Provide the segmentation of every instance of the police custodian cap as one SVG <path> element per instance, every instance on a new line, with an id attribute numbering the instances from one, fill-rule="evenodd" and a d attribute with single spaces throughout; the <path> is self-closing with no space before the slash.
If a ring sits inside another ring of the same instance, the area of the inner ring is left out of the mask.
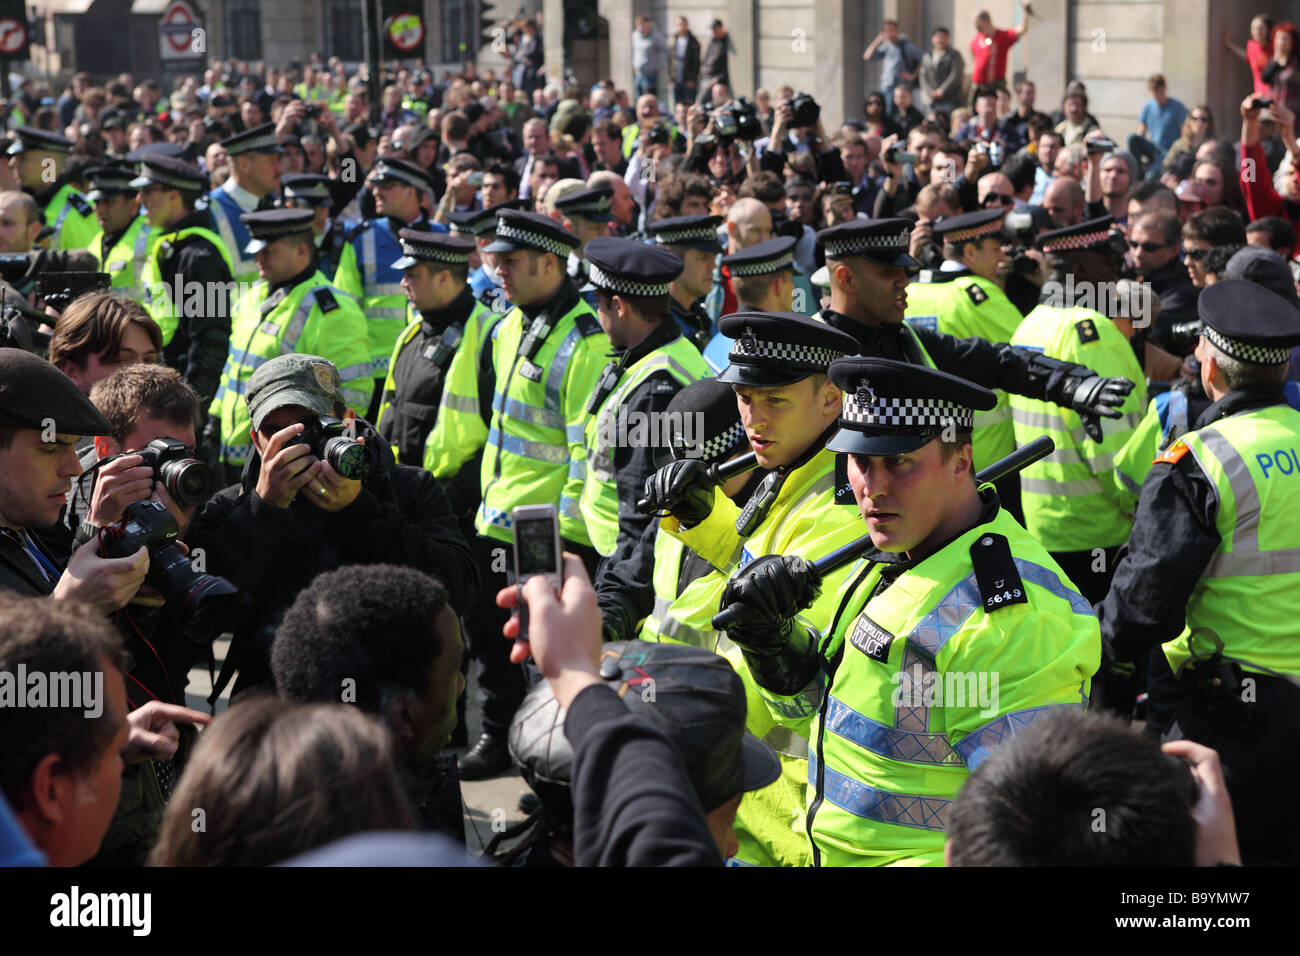
<path id="1" fill-rule="evenodd" d="M 395 261 L 391 267 L 403 270 L 422 262 L 431 262 L 458 265 L 468 264 L 470 256 L 476 247 L 473 241 L 443 233 L 426 232 L 403 227 L 398 234 L 403 256 Z"/>
<path id="2" fill-rule="evenodd" d="M 134 189 L 143 189 L 153 184 L 186 192 L 202 192 L 208 189 L 207 177 L 199 168 L 181 159 L 160 154 L 145 156 L 140 163 L 140 175 L 128 184 Z"/>
<path id="3" fill-rule="evenodd" d="M 1197 306 L 1202 325 L 1202 334 L 1218 349 L 1230 356 L 1244 362 L 1258 365 L 1279 365 L 1288 361 L 1292 349 L 1300 344 L 1300 310 L 1277 294 L 1253 282 L 1242 279 L 1224 279 L 1205 288 L 1199 296 Z"/>
<path id="4" fill-rule="evenodd" d="M 240 220 L 248 225 L 251 238 L 243 250 L 249 254 L 255 254 L 266 248 L 273 241 L 301 233 L 311 233 L 315 215 L 311 209 L 276 208 L 267 210 L 240 214 Z"/>
<path id="5" fill-rule="evenodd" d="M 333 201 L 330 178 L 321 174 L 299 173 L 297 174 L 286 174 L 281 177 L 281 188 L 284 199 L 298 200 L 313 206 L 331 205 Z"/>
<path id="6" fill-rule="evenodd" d="M 219 142 L 230 158 L 249 152 L 283 153 L 283 149 L 277 143 L 274 124 L 267 123 L 236 134 Z"/>
<path id="7" fill-rule="evenodd" d="M 777 387 L 792 384 L 814 374 L 825 374 L 832 361 L 858 353 L 860 347 L 857 340 L 825 323 L 795 312 L 738 312 L 721 318 L 719 331 L 734 340 L 729 356 L 729 365 L 716 376 L 719 382 L 757 387 Z"/>
<path id="8" fill-rule="evenodd" d="M 738 451 L 750 449 L 733 389 L 712 377 L 698 380 L 679 390 L 666 407 L 666 419 L 676 425 L 679 421 L 683 428 L 670 436 L 670 450 L 672 459 L 696 458 L 708 465 L 728 460 Z M 688 429 L 696 430 L 696 434 L 686 434 Z"/>
<path id="9" fill-rule="evenodd" d="M 578 238 L 549 216 L 541 214 L 515 210 L 505 210 L 498 216 L 495 241 L 483 250 L 494 254 L 526 249 L 551 253 L 564 258 L 580 244 Z"/>
<path id="10" fill-rule="evenodd" d="M 434 184 L 427 172 L 416 164 L 398 156 L 386 155 L 378 158 L 375 166 L 367 177 L 369 183 L 386 182 L 400 182 L 424 192 L 432 192 Z"/>
<path id="11" fill-rule="evenodd" d="M 610 222 L 615 219 L 610 210 L 610 203 L 613 196 L 613 189 L 609 187 L 584 189 L 571 192 L 556 200 L 555 208 L 568 218 L 578 217 L 594 222 Z"/>
<path id="12" fill-rule="evenodd" d="M 92 187 L 85 196 L 91 202 L 98 202 L 103 199 L 124 194 L 135 194 L 137 189 L 131 186 L 136 174 L 128 165 L 101 165 L 90 167 L 84 172 Z"/>
<path id="13" fill-rule="evenodd" d="M 44 429 L 48 421 L 53 421 L 55 432 L 66 435 L 89 436 L 110 435 L 111 427 L 85 394 L 64 374 L 46 360 L 20 349 L 0 347 L 0 426 L 36 429 Z"/>
<path id="14" fill-rule="evenodd" d="M 25 126 L 18 126 L 11 131 L 12 139 L 6 151 L 6 155 L 12 156 L 31 151 L 44 151 L 65 154 L 71 152 L 74 142 L 56 133 Z"/>
<path id="15" fill-rule="evenodd" d="M 647 226 L 647 233 L 660 245 L 685 245 L 716 253 L 721 249 L 718 239 L 717 230 L 725 219 L 720 215 L 692 215 L 672 217 L 656 221 Z"/>
<path id="16" fill-rule="evenodd" d="M 726 266 L 731 276 L 737 278 L 772 274 L 785 270 L 794 268 L 794 249 L 798 241 L 792 237 L 778 237 L 755 245 L 722 258 L 722 265 Z"/>
<path id="17" fill-rule="evenodd" d="M 956 432 L 971 432 L 975 411 L 989 411 L 996 405 L 996 394 L 960 378 L 935 369 L 885 359 L 854 357 L 832 362 L 829 373 L 832 382 L 845 392 L 838 430 L 826 444 L 831 451 L 870 456 L 896 455 L 917 450 L 951 426 Z"/>
<path id="18" fill-rule="evenodd" d="M 635 240 L 611 237 L 599 237 L 589 241 L 584 250 L 584 256 L 589 266 L 588 281 L 595 287 L 614 294 L 647 297 L 667 295 L 673 282 L 683 270 L 682 261 L 668 251 Z"/>
<path id="19" fill-rule="evenodd" d="M 909 220 L 901 218 L 884 219 L 856 219 L 821 230 L 816 235 L 819 255 L 825 259 L 839 259 L 847 257 L 864 257 L 882 264 L 916 268 L 920 265 L 908 252 L 913 225 Z"/>
<path id="20" fill-rule="evenodd" d="M 1062 254 L 1080 250 L 1099 248 L 1109 245 L 1113 219 L 1109 215 L 1063 228 L 1041 233 L 1037 236 L 1036 243 L 1039 249 L 1046 253 Z"/>
<path id="21" fill-rule="evenodd" d="M 448 216 L 449 224 L 452 232 L 462 235 L 471 235 L 477 238 L 495 232 L 498 215 L 503 211 L 524 209 L 527 200 L 512 199 L 481 210 L 469 210 L 453 213 Z"/>
<path id="22" fill-rule="evenodd" d="M 698 800 L 707 813 L 741 793 L 763 788 L 779 778 L 781 764 L 772 749 L 745 730 L 746 699 L 743 683 L 724 658 L 705 649 L 676 644 L 629 641 L 603 645 L 599 675 L 637 717 L 659 728 L 680 753 Z M 554 815 L 564 818 L 572 814 L 570 789 L 573 753 L 563 729 L 565 716 L 546 681 L 541 683 L 527 696 L 515 714 L 508 736 L 508 752 L 523 776 Z M 641 693 L 650 686 L 654 694 Z"/>
<path id="23" fill-rule="evenodd" d="M 937 241 L 954 244 L 960 244 L 989 237 L 1002 237 L 1002 221 L 1006 211 L 1002 208 L 986 209 L 943 218 L 932 224 L 932 233 Z"/>

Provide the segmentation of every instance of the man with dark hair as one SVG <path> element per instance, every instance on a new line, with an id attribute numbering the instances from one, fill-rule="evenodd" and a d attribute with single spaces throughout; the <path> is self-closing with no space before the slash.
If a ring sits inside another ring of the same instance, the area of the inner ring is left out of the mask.
<path id="1" fill-rule="evenodd" d="M 186 378 L 205 402 L 214 396 L 230 344 L 232 316 L 239 294 L 234 279 L 237 250 L 230 250 L 215 230 L 211 210 L 195 208 L 204 186 L 204 175 L 198 168 L 178 158 L 149 153 L 141 162 L 141 175 L 129 184 L 139 190 L 153 233 L 141 280 L 150 314 L 161 329 L 165 360 Z"/>
<path id="2" fill-rule="evenodd" d="M 677 323 L 681 331 L 701 352 L 716 330 L 702 302 L 712 287 L 716 256 L 721 251 L 716 232 L 722 221 L 722 216 L 679 216 L 657 220 L 649 225 L 648 232 L 656 243 L 678 257 L 683 267 L 681 272 L 672 282 L 670 288 L 669 314 Z"/>
<path id="3" fill-rule="evenodd" d="M 869 533 L 874 549 L 824 582 L 810 562 L 835 547 L 830 541 L 803 556 L 775 550 L 749 564 L 723 590 L 719 625 L 736 645 L 773 721 L 809 735 L 806 829 L 813 865 L 940 864 L 944 832 L 961 786 L 1003 741 L 1051 710 L 1082 709 L 1100 656 L 1097 618 L 1040 544 L 1003 510 L 994 491 L 975 482 L 969 441 L 974 411 L 993 408 L 994 394 L 948 374 L 902 362 L 858 357 L 831 363 L 830 380 L 843 391 L 842 409 L 825 449 L 846 456 L 847 483 L 857 507 L 854 534 Z M 800 613 L 819 602 L 832 614 L 806 618 Z"/>
<path id="4" fill-rule="evenodd" d="M 959 52 L 951 46 L 950 30 L 941 25 L 933 30 L 930 38 L 932 46 L 921 59 L 919 70 L 920 86 L 929 110 L 942 109 L 952 110 L 959 104 L 964 68 L 964 60 Z"/>
<path id="5" fill-rule="evenodd" d="M 1149 340 L 1174 355 L 1187 356 L 1195 344 L 1194 337 L 1184 336 L 1175 340 L 1172 327 L 1197 321 L 1196 303 L 1198 291 L 1178 257 L 1181 246 L 1182 225 L 1176 213 L 1159 210 L 1145 213 L 1135 220 L 1130 219 L 1128 242 L 1131 258 L 1139 279 L 1150 284 L 1153 292 L 1160 300 L 1160 315 L 1148 334 Z"/>
<path id="6" fill-rule="evenodd" d="M 161 331 L 142 306 L 135 302 L 107 292 L 84 294 L 66 308 L 56 323 L 49 345 L 49 360 L 84 392 L 88 394 L 94 384 L 123 366 L 141 362 L 152 364 L 160 361 L 162 353 Z"/>
<path id="7" fill-rule="evenodd" d="M 274 633 L 286 608 L 317 574 L 347 564 L 397 563 L 432 573 L 448 583 L 456 610 L 464 611 L 477 595 L 480 576 L 438 481 L 422 468 L 396 464 L 385 441 L 346 404 L 339 372 L 327 359 L 311 354 L 282 354 L 260 364 L 247 381 L 241 400 L 254 448 L 240 480 L 214 495 L 197 515 L 188 544 L 205 549 L 208 571 L 227 578 L 240 589 L 242 601 L 233 629 L 234 638 L 211 698 L 215 701 L 237 668 L 241 674 L 234 693 L 270 683 L 268 660 Z M 324 438 L 301 440 L 306 431 L 326 428 L 334 418 L 334 440 L 350 440 L 348 466 L 339 451 L 319 458 Z M 364 466 L 356 461 L 358 439 L 364 439 Z M 255 236 L 264 227 L 254 222 Z"/>
<path id="8" fill-rule="evenodd" d="M 1295 254 L 1296 234 L 1292 223 L 1278 216 L 1269 216 L 1250 222 L 1246 228 L 1247 243 L 1271 249 L 1289 260 Z"/>
<path id="9" fill-rule="evenodd" d="M 1292 756 L 1300 731 L 1300 657 L 1292 633 L 1300 590 L 1294 554 L 1300 553 L 1300 472 L 1291 449 L 1300 447 L 1300 413 L 1289 405 L 1283 386 L 1292 349 L 1300 343 L 1300 321 L 1295 304 L 1251 281 L 1228 278 L 1206 287 L 1197 303 L 1203 331 L 1196 350 L 1201 382 L 1213 404 L 1194 421 L 1193 429 L 1159 455 L 1143 482 L 1132 531 L 1109 591 L 1098 608 L 1105 650 L 1098 685 L 1123 684 L 1136 663 L 1149 660 L 1147 726 L 1151 732 L 1195 741 L 1220 752 L 1236 811 L 1245 862 L 1300 863 L 1300 804 L 1280 797 L 1300 785 Z M 1104 702 L 1127 719 L 1134 703 L 1130 692 Z"/>
<path id="10" fill-rule="evenodd" d="M 621 177 L 625 174 L 628 166 L 628 159 L 622 154 L 622 135 L 619 127 L 612 119 L 594 123 L 591 141 L 598 160 L 592 171 L 608 170 Z"/>
<path id="11" fill-rule="evenodd" d="M 1208 284 L 1204 260 L 1212 249 L 1221 249 L 1219 266 L 1226 265 L 1227 258 L 1246 244 L 1245 226 L 1241 216 L 1227 207 L 1217 206 L 1202 210 L 1192 215 L 1184 222 L 1182 232 L 1184 253 L 1187 271 L 1194 285 L 1201 290 Z"/>
<path id="12" fill-rule="evenodd" d="M 519 173 L 511 166 L 499 160 L 487 165 L 483 171 L 483 182 L 480 188 L 480 205 L 483 210 L 515 199 L 518 194 L 520 182 Z"/>
<path id="13" fill-rule="evenodd" d="M 1117 719 L 1064 710 L 1042 716 L 996 750 L 967 781 L 951 811 L 944 859 L 947 866 L 1080 867 L 1183 867 L 1220 864 L 1239 865 L 1230 802 L 1222 814 L 1224 784 L 1214 751 L 1180 742 L 1161 745 L 1150 736 L 1139 734 Z M 1199 823 L 1192 815 L 1216 810 L 1214 822 Z M 1184 754 L 1197 761 L 1189 766 Z"/>
<path id="14" fill-rule="evenodd" d="M 399 780 L 422 827 L 439 829 L 463 843 L 464 819 L 454 755 L 440 755 L 458 722 L 456 702 L 465 684 L 460 668 L 465 642 L 447 590 L 439 580 L 416 569 L 388 564 L 344 567 L 320 574 L 300 592 L 275 633 L 270 664 L 279 696 L 302 703 L 343 701 L 380 718 L 390 733 Z"/>
<path id="15" fill-rule="evenodd" d="M 722 20 L 714 19 L 711 23 L 711 38 L 700 63 L 699 88 L 697 103 L 703 104 L 709 102 L 715 83 L 730 86 L 729 63 L 729 52 L 734 52 L 734 47 Z M 716 102 L 713 106 L 722 106 Z"/>
<path id="16" fill-rule="evenodd" d="M 1161 210 L 1178 215 L 1178 200 L 1174 191 L 1159 181 L 1145 180 L 1132 185 L 1128 194 L 1127 221 L 1130 225 L 1136 222 L 1138 218 L 1146 213 Z"/>
<path id="17" fill-rule="evenodd" d="M 682 102 L 693 104 L 696 100 L 701 67 L 701 50 L 699 42 L 691 31 L 686 16 L 678 16 L 675 22 L 675 30 L 672 59 L 673 67 L 673 98 L 674 104 Z"/>
<path id="18" fill-rule="evenodd" d="M 256 281 L 259 273 L 254 256 L 246 251 L 251 236 L 241 216 L 261 209 L 280 189 L 280 159 L 283 149 L 277 144 L 274 124 L 268 123 L 228 136 L 220 143 L 229 159 L 229 177 L 222 186 L 208 193 L 208 210 L 223 244 L 233 259 L 232 277 L 238 282 L 250 284 Z"/>

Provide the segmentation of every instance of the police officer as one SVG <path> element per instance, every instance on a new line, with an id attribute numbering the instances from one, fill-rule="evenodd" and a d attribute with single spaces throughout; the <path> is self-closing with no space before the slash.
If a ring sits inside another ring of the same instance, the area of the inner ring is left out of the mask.
<path id="1" fill-rule="evenodd" d="M 404 227 L 426 232 L 447 232 L 445 225 L 428 223 L 421 206 L 422 199 L 433 189 L 428 174 L 417 166 L 401 158 L 386 156 L 380 158 L 366 180 L 375 195 L 377 216 L 363 222 L 349 234 L 334 278 L 335 286 L 359 300 L 366 317 L 370 351 L 375 382 L 369 417 L 373 419 L 377 411 L 390 359 L 398 339 L 407 323 L 408 311 L 407 298 L 401 284 L 402 274 L 392 264 L 403 256 L 397 233 Z"/>
<path id="2" fill-rule="evenodd" d="M 1118 491 L 1113 473 L 1115 456 L 1132 434 L 1146 406 L 1145 377 L 1119 324 L 1094 309 L 1078 306 L 1058 307 L 1050 303 L 1066 281 L 1088 289 L 1115 288 L 1118 257 L 1111 244 L 1109 217 L 1040 234 L 1037 241 L 1047 259 L 1050 284 L 1044 284 L 1045 300 L 1025 318 L 1010 341 L 1013 346 L 1034 350 L 1051 359 L 1082 363 L 1102 374 L 1135 383 L 1120 409 L 1122 417 L 1101 424 L 1102 436 L 1087 435 L 1075 411 L 1019 394 L 1012 397 L 1011 405 L 1016 443 L 1023 446 L 1043 434 L 1052 438 L 1057 448 L 1044 459 L 1026 468 L 1021 475 L 1021 498 L 1025 527 L 1045 546 L 1088 600 L 1094 603 L 1104 597 L 1114 570 L 1116 552 L 1130 534 L 1132 496 Z"/>
<path id="3" fill-rule="evenodd" d="M 150 155 L 141 162 L 141 175 L 129 184 L 139 192 L 152 232 L 151 245 L 141 277 L 146 307 L 162 332 L 165 360 L 188 380 L 203 402 L 214 396 L 230 338 L 232 317 L 238 293 L 232 281 L 235 264 L 233 253 L 214 230 L 209 209 L 195 209 L 205 184 L 204 174 L 186 161 L 161 155 Z"/>
<path id="4" fill-rule="evenodd" d="M 1096 441 L 1103 439 L 1098 416 L 1121 417 L 1118 408 L 1134 385 L 1129 380 L 1101 378 L 1086 367 L 1054 359 L 1028 349 L 971 338 L 962 338 L 903 323 L 909 293 L 908 274 L 919 265 L 907 252 L 912 223 L 904 219 L 858 220 L 825 229 L 817 234 L 819 254 L 824 256 L 830 281 L 831 306 L 820 313 L 823 321 L 856 337 L 861 354 L 937 368 L 989 388 L 1049 401 L 1078 411 L 1085 432 Z"/>
<path id="5" fill-rule="evenodd" d="M 793 312 L 767 313 L 737 312 L 720 320 L 720 333 L 734 340 L 729 363 L 717 380 L 732 385 L 745 431 L 760 467 L 769 471 L 743 508 L 718 492 L 699 458 L 675 462 L 656 473 L 646 484 L 646 508 L 670 513 L 660 524 L 660 533 L 673 536 L 722 573 L 703 582 L 719 586 L 755 560 L 770 554 L 817 554 L 852 542 L 862 531 L 852 510 L 837 504 L 835 455 L 826 446 L 842 406 L 839 388 L 827 381 L 827 368 L 834 359 L 853 353 L 855 340 L 821 322 Z M 782 779 L 774 786 L 744 799 L 736 822 L 741 841 L 739 861 L 752 865 L 808 865 L 807 847 L 798 822 L 807 778 L 807 737 L 776 725 L 764 709 L 755 707 L 750 714 L 749 727 L 782 754 Z M 829 624 L 831 587 L 826 600 L 811 612 L 822 628 Z M 729 643 L 718 644 L 748 680 L 739 657 Z"/>
<path id="6" fill-rule="evenodd" d="M 342 381 L 342 392 L 348 406 L 361 415 L 368 407 L 372 385 L 365 320 L 355 300 L 333 287 L 315 265 L 315 247 L 311 233 L 312 213 L 306 210 L 273 209 L 244 215 L 243 220 L 252 237 L 244 252 L 254 255 L 264 282 L 241 299 L 236 313 L 229 349 L 219 387 L 210 406 L 209 436 L 218 428 L 220 447 L 218 459 L 223 464 L 228 482 L 236 481 L 250 455 L 248 410 L 242 394 L 254 370 L 273 357 L 297 351 L 323 356 L 334 365 Z"/>
<path id="7" fill-rule="evenodd" d="M 474 299 L 466 283 L 471 242 L 445 234 L 403 229 L 398 233 L 404 255 L 392 265 L 403 272 L 402 283 L 416 316 L 400 337 L 391 359 L 377 426 L 381 436 L 393 446 L 395 456 L 403 464 L 420 465 L 424 462 L 426 441 L 436 422 L 445 385 L 451 379 L 451 366 L 465 342 L 468 361 L 475 363 L 487 337 L 482 323 L 496 318 Z M 478 401 L 477 383 L 470 397 Z M 476 491 L 478 475 L 473 475 Z"/>
<path id="8" fill-rule="evenodd" d="M 993 343 L 1010 341 L 1023 317 L 997 283 L 999 265 L 1003 261 L 1002 240 L 1003 209 L 999 208 L 946 217 L 933 224 L 932 233 L 943 249 L 944 262 L 931 281 L 908 284 L 905 322 L 960 338 L 978 337 Z M 1015 451 L 1015 441 L 1006 393 L 997 389 L 998 403 L 992 411 L 976 413 L 973 439 L 977 471 Z M 1002 506 L 1019 516 L 1018 476 L 1010 476 L 997 486 Z"/>
<path id="9" fill-rule="evenodd" d="M 0 589 L 26 596 L 51 596 L 57 600 L 80 600 L 107 615 L 123 607 L 135 596 L 149 568 L 148 550 L 142 546 L 135 554 L 120 558 L 100 558 L 97 538 L 68 553 L 69 542 L 35 538 L 56 524 L 72 480 L 83 471 L 74 448 L 82 436 L 108 435 L 112 428 L 87 397 L 69 378 L 44 359 L 19 349 L 0 348 L 0 427 L 6 430 L 8 439 L 0 450 L 0 581 Z"/>
<path id="10" fill-rule="evenodd" d="M 588 460 L 580 507 L 592 544 L 603 559 L 595 582 L 603 617 L 604 634 L 609 641 L 633 636 L 640 622 L 650 611 L 655 523 L 636 509 L 646 481 L 655 472 L 655 450 L 667 433 L 666 407 L 683 387 L 710 374 L 699 352 L 666 316 L 670 283 L 681 271 L 681 262 L 667 251 L 634 240 L 604 237 L 591 240 L 586 249 L 590 283 L 595 287 L 599 319 L 614 350 L 586 406 L 589 415 L 583 436 Z"/>
<path id="11" fill-rule="evenodd" d="M 637 634 L 639 640 L 688 644 L 716 651 L 719 634 L 712 629 L 711 618 L 716 613 L 719 594 L 728 577 L 673 536 L 657 528 L 654 535 L 653 606 Z M 678 392 L 668 404 L 665 417 L 671 422 L 673 440 L 663 463 L 697 457 L 710 468 L 751 452 L 732 387 L 711 377 L 690 384 Z M 753 469 L 724 481 L 720 490 L 742 509 L 766 473 L 761 469 Z"/>
<path id="12" fill-rule="evenodd" d="M 495 256 L 505 295 L 516 304 L 496 328 L 493 359 L 496 377 L 492 418 L 485 446 L 481 477 L 482 499 L 476 519 L 478 555 L 485 582 L 500 581 L 501 554 L 512 545 L 511 509 L 517 505 L 555 504 L 559 511 L 559 530 L 566 549 L 578 554 L 594 569 L 596 558 L 579 504 L 586 472 L 584 437 L 588 402 L 605 365 L 610 341 L 564 268 L 567 257 L 579 240 L 548 215 L 506 210 L 498 217 L 495 241 L 485 249 Z M 513 712 L 524 696 L 522 672 L 508 662 L 509 644 L 498 639 L 505 619 L 493 600 L 494 587 L 484 586 L 485 597 L 471 614 L 472 655 L 480 664 L 479 692 L 483 715 L 483 736 L 459 764 L 464 779 L 479 779 L 504 768 L 509 763 L 505 743 Z"/>
<path id="13" fill-rule="evenodd" d="M 271 207 L 273 197 L 280 191 L 280 160 L 283 150 L 277 143 L 273 124 L 268 123 L 239 133 L 220 141 L 229 159 L 229 176 L 223 184 L 208 194 L 209 209 L 219 235 L 234 259 L 233 275 L 240 284 L 253 284 L 260 273 L 254 256 L 246 252 L 250 239 L 249 231 L 241 215 Z"/>
<path id="14" fill-rule="evenodd" d="M 86 197 L 93 205 L 100 230 L 91 240 L 89 249 L 95 256 L 101 271 L 107 272 L 111 276 L 110 288 L 124 290 L 130 298 L 139 300 L 145 295 L 142 278 L 151 244 L 152 231 L 147 217 L 141 215 L 138 190 L 130 185 L 136 177 L 135 171 L 123 165 L 89 167 L 85 172 L 92 186 Z"/>
<path id="15" fill-rule="evenodd" d="M 596 303 L 594 287 L 588 280 L 589 264 L 585 258 L 585 249 L 588 242 L 596 238 L 609 236 L 614 217 L 610 209 L 613 189 L 607 188 L 577 189 L 555 200 L 554 207 L 561 217 L 562 225 L 579 239 L 578 245 L 569 255 L 566 267 L 568 275 L 578 283 L 585 300 L 594 308 Z"/>
<path id="16" fill-rule="evenodd" d="M 1100 679 L 1150 657 L 1148 728 L 1154 732 L 1193 740 L 1218 750 L 1229 785 L 1242 851 L 1246 861 L 1300 864 L 1300 810 L 1292 797 L 1300 783 L 1293 757 L 1300 737 L 1300 651 L 1294 638 L 1300 594 L 1300 413 L 1289 405 L 1283 390 L 1291 349 L 1300 344 L 1300 316 L 1295 307 L 1268 290 L 1246 280 L 1223 280 L 1202 290 L 1197 306 L 1203 329 L 1196 350 L 1202 384 L 1213 401 L 1188 432 L 1157 457 L 1142 486 L 1135 522 L 1109 591 L 1098 608 L 1108 660 Z M 1131 710 L 1132 696 L 1108 703 L 1125 715 Z"/>
<path id="17" fill-rule="evenodd" d="M 321 174 L 299 173 L 281 176 L 282 203 L 285 208 L 311 209 L 315 217 L 313 227 L 318 258 L 318 267 L 324 275 L 334 276 L 341 258 L 347 232 L 355 225 L 347 220 L 331 217 L 330 210 L 334 201 L 330 178 Z"/>
<path id="18" fill-rule="evenodd" d="M 475 241 L 480 264 L 472 270 L 469 277 L 469 284 L 476 298 L 494 312 L 503 315 L 510 311 L 512 304 L 505 298 L 495 266 L 495 255 L 484 250 L 495 241 L 495 230 L 498 217 L 501 211 L 523 209 L 526 204 L 523 200 L 513 199 L 484 210 L 454 213 L 449 216 L 452 233 L 470 237 Z"/>
<path id="19" fill-rule="evenodd" d="M 1040 544 L 1000 508 L 993 487 L 975 485 L 970 438 L 974 410 L 993 408 L 994 394 L 954 376 L 902 362 L 851 357 L 831 364 L 831 380 L 845 391 L 840 426 L 826 447 L 847 456 L 847 481 L 874 548 L 855 564 L 838 589 L 821 580 L 803 556 L 773 555 L 754 562 L 726 587 L 721 604 L 735 617 L 725 634 L 738 646 L 776 721 L 810 731 L 806 824 L 814 865 L 942 864 L 946 818 L 963 782 L 1001 740 L 1052 707 L 1082 707 L 1101 655 L 1097 618 Z M 826 602 L 829 589 L 833 617 L 821 628 L 795 614 L 814 600 Z"/>
<path id="20" fill-rule="evenodd" d="M 702 304 L 711 288 L 713 272 L 721 249 L 716 232 L 724 219 L 720 216 L 695 216 L 671 217 L 653 222 L 647 228 L 650 237 L 660 246 L 671 252 L 681 260 L 683 267 L 681 274 L 673 281 L 670 293 L 670 313 L 686 337 L 702 351 L 717 330 Z"/>
<path id="21" fill-rule="evenodd" d="M 741 312 L 787 312 L 791 310 L 794 292 L 794 250 L 797 242 L 791 237 L 779 237 L 756 244 L 723 257 L 720 262 L 727 269 Z M 726 368 L 734 342 L 729 336 L 717 335 L 711 339 L 705 351 L 706 358 L 718 369 Z"/>
<path id="22" fill-rule="evenodd" d="M 21 188 L 35 199 L 42 211 L 46 226 L 53 230 L 49 238 L 49 248 L 63 250 L 78 250 L 88 248 L 98 228 L 91 205 L 82 194 L 71 186 L 67 172 L 68 155 L 73 147 L 73 142 L 58 134 L 20 125 L 12 130 L 14 137 L 6 152 L 11 169 L 17 174 Z M 54 171 L 54 178 L 49 178 L 49 171 Z"/>

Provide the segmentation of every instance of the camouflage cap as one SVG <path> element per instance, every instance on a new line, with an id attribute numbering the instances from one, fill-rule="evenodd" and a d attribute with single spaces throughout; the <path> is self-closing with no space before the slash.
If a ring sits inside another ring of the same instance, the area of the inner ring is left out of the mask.
<path id="1" fill-rule="evenodd" d="M 321 415 L 335 415 L 335 405 L 345 404 L 340 378 L 336 367 L 326 359 L 315 355 L 293 353 L 276 357 L 259 366 L 250 377 L 245 393 L 253 429 L 260 430 L 262 423 L 271 412 L 286 406 L 303 406 Z"/>

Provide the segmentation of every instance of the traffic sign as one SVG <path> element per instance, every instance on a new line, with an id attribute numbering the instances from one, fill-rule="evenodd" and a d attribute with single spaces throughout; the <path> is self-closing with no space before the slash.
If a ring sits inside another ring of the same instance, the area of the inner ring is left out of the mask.
<path id="1" fill-rule="evenodd" d="M 26 26 L 18 20 L 11 18 L 2 18 L 0 22 L 0 56 L 9 57 L 15 57 L 26 47 L 28 39 Z"/>
<path id="2" fill-rule="evenodd" d="M 185 0 L 171 0 L 159 21 L 160 39 L 160 57 L 166 60 L 194 57 L 198 55 L 193 48 L 194 31 L 200 27 L 199 19 L 193 7 Z"/>
<path id="3" fill-rule="evenodd" d="M 425 30 L 421 17 L 417 13 L 410 11 L 404 11 L 390 18 L 387 24 L 387 36 L 390 44 L 401 53 L 409 53 L 419 48 L 424 40 Z"/>

